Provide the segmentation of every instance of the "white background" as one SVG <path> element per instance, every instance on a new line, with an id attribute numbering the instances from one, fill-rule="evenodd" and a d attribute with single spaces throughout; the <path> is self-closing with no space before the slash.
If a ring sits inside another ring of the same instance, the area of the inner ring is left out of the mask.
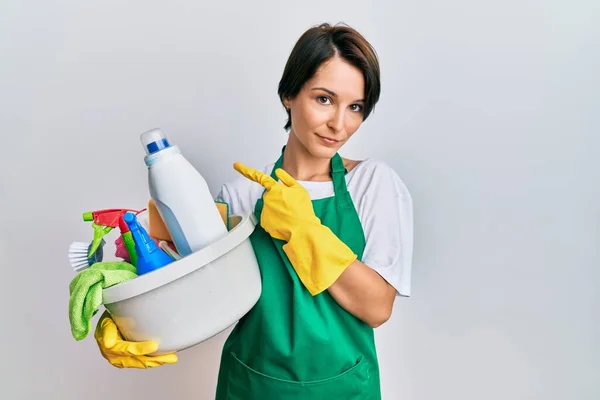
<path id="1" fill-rule="evenodd" d="M 159 125 L 206 177 L 213 192 L 237 173 L 230 167 L 236 159 L 257 168 L 276 159 L 285 140 L 283 111 L 275 91 L 290 49 L 300 34 L 314 23 L 343 21 L 359 29 L 374 45 L 381 58 L 383 89 L 380 105 L 341 154 L 357 158 L 376 157 L 391 164 L 409 187 L 415 204 L 415 244 L 412 299 L 398 299 L 392 320 L 377 330 L 384 400 L 588 400 L 600 398 L 599 246 L 600 230 L 599 91 L 600 50 L 598 1 L 379 1 L 293 2 L 109 1 L 1 1 L 0 6 L 0 261 L 2 269 L 0 296 L 0 381 L 4 399 L 212 399 L 224 334 L 181 354 L 179 364 L 151 370 L 117 370 L 100 356 L 92 334 L 79 343 L 71 337 L 68 318 L 68 284 L 73 276 L 67 260 L 68 244 L 75 240 L 91 240 L 92 228 L 80 219 L 83 211 L 114 207 L 143 208 L 149 196 L 139 134 Z"/>

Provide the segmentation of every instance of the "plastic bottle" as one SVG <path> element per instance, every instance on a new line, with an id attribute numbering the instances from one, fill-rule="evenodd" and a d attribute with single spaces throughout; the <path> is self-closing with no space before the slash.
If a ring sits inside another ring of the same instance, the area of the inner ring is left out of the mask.
<path id="1" fill-rule="evenodd" d="M 140 275 L 159 269 L 171 263 L 173 259 L 161 249 L 156 244 L 149 236 L 144 228 L 139 223 L 136 217 L 132 212 L 127 212 L 123 218 L 129 229 L 132 238 L 133 238 L 137 260 L 135 265 L 137 269 L 137 274 Z"/>
<path id="2" fill-rule="evenodd" d="M 133 266 L 137 266 L 137 253 L 135 249 L 136 242 L 132 235 L 132 234 L 127 222 L 125 221 L 124 216 L 128 214 L 135 215 L 132 213 L 128 212 L 119 216 L 119 226 L 123 243 L 126 249 L 129 256 L 130 262 Z"/>
<path id="3" fill-rule="evenodd" d="M 146 153 L 144 160 L 148 168 L 148 180 L 150 196 L 154 201 L 158 211 L 179 253 L 183 257 L 199 250 L 223 237 L 227 234 L 227 229 L 224 223 L 204 178 L 182 154 L 178 146 L 170 144 L 167 137 L 158 129 L 154 129 L 142 134 L 140 138 Z"/>

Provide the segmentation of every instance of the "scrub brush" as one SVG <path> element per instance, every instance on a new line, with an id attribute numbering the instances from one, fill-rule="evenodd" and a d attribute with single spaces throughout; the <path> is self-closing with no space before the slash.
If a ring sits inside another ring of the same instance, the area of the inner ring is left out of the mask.
<path id="1" fill-rule="evenodd" d="M 93 243 L 83 242 L 74 242 L 70 244 L 68 256 L 71 266 L 75 272 L 79 272 L 89 267 L 95 263 L 103 260 L 103 247 L 105 243 L 104 239 L 102 239 L 96 251 L 92 255 L 87 257 Z"/>

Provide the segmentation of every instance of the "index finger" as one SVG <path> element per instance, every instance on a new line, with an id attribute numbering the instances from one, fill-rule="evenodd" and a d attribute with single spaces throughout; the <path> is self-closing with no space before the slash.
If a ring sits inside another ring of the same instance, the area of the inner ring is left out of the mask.
<path id="1" fill-rule="evenodd" d="M 267 189 L 270 189 L 273 185 L 277 183 L 271 176 L 263 173 L 257 170 L 247 166 L 239 162 L 234 162 L 234 169 L 240 173 L 247 178 L 260 184 Z"/>

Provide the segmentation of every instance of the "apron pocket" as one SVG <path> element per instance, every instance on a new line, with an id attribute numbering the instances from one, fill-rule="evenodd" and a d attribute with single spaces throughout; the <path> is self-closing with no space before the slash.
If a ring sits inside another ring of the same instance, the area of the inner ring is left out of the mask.
<path id="1" fill-rule="evenodd" d="M 240 360 L 234 353 L 229 353 L 232 361 L 228 379 L 228 400 L 265 400 L 276 399 L 280 400 L 295 399 L 328 400 L 340 399 L 349 400 L 368 400 L 377 398 L 379 384 L 370 373 L 368 362 L 361 356 L 354 365 L 346 370 L 330 378 L 319 380 L 299 382 L 275 378 L 255 370 Z"/>

